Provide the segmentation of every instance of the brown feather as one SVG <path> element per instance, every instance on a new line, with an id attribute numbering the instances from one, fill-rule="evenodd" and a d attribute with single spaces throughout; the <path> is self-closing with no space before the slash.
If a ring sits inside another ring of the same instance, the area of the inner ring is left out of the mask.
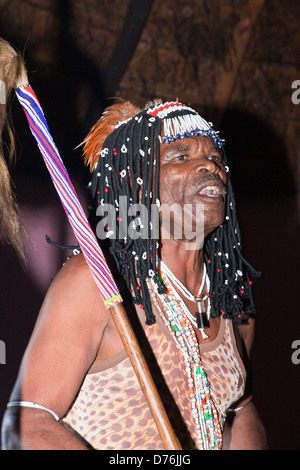
<path id="1" fill-rule="evenodd" d="M 101 150 L 106 139 L 114 130 L 116 125 L 120 122 L 128 119 L 134 116 L 140 112 L 141 110 L 127 101 L 109 106 L 104 112 L 102 116 L 91 129 L 89 133 L 83 142 L 84 148 L 84 161 L 85 165 L 89 166 L 92 173 L 98 160 Z"/>

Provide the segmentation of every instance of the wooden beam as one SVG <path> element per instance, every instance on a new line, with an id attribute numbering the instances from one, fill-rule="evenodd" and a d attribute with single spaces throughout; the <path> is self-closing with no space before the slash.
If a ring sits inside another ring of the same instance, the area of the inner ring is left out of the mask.
<path id="1" fill-rule="evenodd" d="M 109 97 L 113 96 L 117 89 L 137 46 L 144 27 L 153 3 L 153 0 L 131 0 L 123 26 L 122 30 L 116 43 L 113 51 L 108 61 L 101 72 L 101 84 L 104 96 Z"/>
<path id="2" fill-rule="evenodd" d="M 215 114 L 214 119 L 215 128 L 220 128 L 222 119 L 232 94 L 236 80 L 238 74 L 246 51 L 251 39 L 255 23 L 263 7 L 265 0 L 248 0 L 247 4 L 242 11 L 240 16 L 240 20 L 237 24 L 233 33 L 232 46 L 225 59 L 223 70 L 219 79 L 214 99 Z"/>

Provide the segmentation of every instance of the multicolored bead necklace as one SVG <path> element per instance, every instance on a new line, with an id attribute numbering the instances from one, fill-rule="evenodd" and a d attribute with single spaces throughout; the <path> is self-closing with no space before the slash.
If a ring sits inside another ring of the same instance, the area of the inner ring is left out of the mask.
<path id="1" fill-rule="evenodd" d="M 222 447 L 222 432 L 217 410 L 213 400 L 208 379 L 202 363 L 199 346 L 195 330 L 183 307 L 184 302 L 175 295 L 175 291 L 165 273 L 162 270 L 159 275 L 167 288 L 166 294 L 158 294 L 154 281 L 149 282 L 150 293 L 152 302 L 157 308 L 161 316 L 169 330 L 173 335 L 177 346 L 181 351 L 185 361 L 192 411 L 197 433 L 197 445 L 200 450 L 220 450 Z"/>
<path id="2" fill-rule="evenodd" d="M 184 309 L 187 316 L 195 328 L 199 329 L 202 335 L 203 339 L 208 339 L 209 337 L 205 332 L 205 328 L 209 326 L 210 312 L 211 308 L 209 296 L 209 293 L 202 295 L 205 285 L 208 293 L 210 285 L 209 278 L 207 274 L 205 262 L 204 264 L 203 273 L 200 287 L 197 295 L 195 296 L 183 285 L 166 265 L 161 261 L 161 267 L 164 272 L 173 283 L 176 288 L 189 300 L 196 303 L 197 309 L 195 316 L 194 317 L 184 303 L 181 305 Z M 174 291 L 176 297 L 180 300 L 180 298 L 176 291 Z"/>

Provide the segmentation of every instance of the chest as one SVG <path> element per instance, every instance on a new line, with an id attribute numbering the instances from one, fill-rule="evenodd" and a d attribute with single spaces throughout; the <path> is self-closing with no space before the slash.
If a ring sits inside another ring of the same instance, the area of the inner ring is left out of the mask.
<path id="1" fill-rule="evenodd" d="M 221 321 L 220 317 L 216 317 L 218 318 L 210 318 L 209 321 L 209 326 L 205 328 L 205 335 L 202 335 L 201 331 L 197 328 L 195 328 L 195 331 L 198 341 L 199 344 L 208 344 L 213 341 L 215 341 L 218 335 L 220 327 L 220 321 Z M 196 318 L 196 314 L 199 309 L 198 308 L 196 303 L 188 300 L 185 300 L 185 304 L 189 311 L 191 315 L 195 318 Z"/>

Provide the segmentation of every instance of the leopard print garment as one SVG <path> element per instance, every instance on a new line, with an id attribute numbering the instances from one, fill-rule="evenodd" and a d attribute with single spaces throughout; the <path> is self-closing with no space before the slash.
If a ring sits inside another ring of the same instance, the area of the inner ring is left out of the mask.
<path id="1" fill-rule="evenodd" d="M 164 450 L 163 444 L 128 357 L 124 351 L 108 361 L 92 366 L 83 383 L 76 400 L 63 421 L 78 433 L 96 449 L 100 450 Z M 147 349 L 146 342 L 142 349 L 159 390 L 172 426 L 176 433 L 183 449 L 188 450 L 197 448 L 194 442 L 196 435 L 188 392 L 184 360 L 164 324 L 157 318 L 157 323 L 146 327 L 145 331 L 154 353 Z M 218 407 L 220 420 L 223 426 L 226 409 L 240 398 L 244 392 L 246 373 L 237 350 L 231 321 L 222 319 L 218 335 L 214 341 L 201 346 L 201 357 Z"/>

